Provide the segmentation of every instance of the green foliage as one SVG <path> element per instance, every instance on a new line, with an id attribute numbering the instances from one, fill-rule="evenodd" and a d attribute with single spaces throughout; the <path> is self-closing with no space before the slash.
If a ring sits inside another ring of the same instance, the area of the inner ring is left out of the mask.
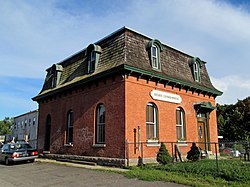
<path id="1" fill-rule="evenodd" d="M 10 134 L 12 133 L 11 130 L 11 126 L 15 125 L 14 124 L 14 120 L 13 118 L 5 117 L 5 118 L 4 120 L 0 120 L 0 135 Z"/>
<path id="2" fill-rule="evenodd" d="M 250 97 L 247 98 L 243 100 L 238 100 L 237 104 L 231 105 L 217 105 L 217 115 L 218 131 L 219 135 L 222 135 L 226 141 L 249 141 L 250 135 Z"/>
<path id="3" fill-rule="evenodd" d="M 197 161 L 198 160 L 200 156 L 200 152 L 198 147 L 197 147 L 195 143 L 193 143 L 191 147 L 191 149 L 189 152 L 188 150 L 187 157 L 188 160 Z"/>
<path id="4" fill-rule="evenodd" d="M 200 160 L 202 161 L 195 162 L 177 163 L 168 165 L 167 167 L 163 166 L 162 167 L 158 167 L 158 169 L 167 171 L 176 172 L 186 172 L 195 174 L 203 176 L 211 176 L 215 177 L 219 177 L 227 181 L 250 181 L 250 170 L 249 163 L 245 163 L 237 160 L 219 160 L 219 175 L 217 176 L 216 167 L 216 161 L 214 160 Z"/>
<path id="5" fill-rule="evenodd" d="M 170 160 L 172 160 L 170 155 L 167 149 L 166 148 L 165 144 L 163 143 L 162 142 L 159 150 L 157 154 L 157 162 L 164 165 L 170 162 L 172 161 Z"/>
<path id="6" fill-rule="evenodd" d="M 135 168 L 125 173 L 126 176 L 139 179 L 153 181 L 158 180 L 183 184 L 193 186 L 239 186 L 250 186 L 250 170 L 249 163 L 244 162 L 237 160 L 219 160 L 219 175 L 217 175 L 216 166 L 216 160 L 201 160 L 196 162 L 172 163 L 165 165 L 146 165 L 143 167 Z"/>

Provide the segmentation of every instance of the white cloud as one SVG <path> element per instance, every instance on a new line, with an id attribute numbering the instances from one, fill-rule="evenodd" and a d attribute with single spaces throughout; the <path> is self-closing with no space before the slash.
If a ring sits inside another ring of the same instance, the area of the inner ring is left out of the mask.
<path id="1" fill-rule="evenodd" d="M 211 77 L 211 80 L 215 87 L 220 90 L 224 92 L 222 96 L 218 97 L 217 102 L 221 104 L 229 104 L 236 103 L 238 98 L 239 99 L 241 100 L 244 99 L 250 96 L 250 76 L 248 75 L 240 75 L 242 76 L 236 75 L 231 75 L 229 76 L 218 78 Z"/>
<path id="2" fill-rule="evenodd" d="M 247 54 L 250 49 L 250 17 L 249 13 L 241 9 L 222 2 L 205 0 L 201 1 L 188 0 L 184 1 L 169 1 L 161 0 L 152 2 L 143 0 L 129 1 L 123 4 L 126 8 L 107 11 L 102 16 L 98 16 L 84 9 L 81 11 L 78 10 L 76 15 L 71 13 L 75 10 L 70 10 L 59 7 L 61 1 L 45 1 L 41 2 L 37 1 L 33 3 L 16 1 L 3 1 L 0 8 L 1 13 L 0 24 L 2 25 L 0 33 L 0 47 L 4 52 L 0 54 L 1 64 L 4 64 L 0 73 L 2 76 L 11 73 L 19 76 L 42 77 L 46 74 L 44 70 L 52 64 L 57 62 L 84 48 L 88 43 L 96 41 L 124 25 L 126 25 L 147 35 L 158 38 L 163 42 L 179 49 L 192 55 L 198 56 L 212 64 L 212 71 L 215 72 L 216 67 L 223 68 L 230 63 L 233 64 L 239 57 L 244 58 L 249 62 L 250 58 Z M 242 61 L 243 70 L 249 66 Z M 233 68 L 226 67 L 231 74 Z M 12 63 L 11 68 L 8 63 Z M 21 72 L 20 67 L 23 67 Z"/>
<path id="3" fill-rule="evenodd" d="M 1 13 L 0 20 L 0 61 L 1 67 L 0 72 L 0 76 L 31 77 L 44 78 L 45 74 L 45 69 L 84 48 L 90 43 L 93 43 L 109 34 L 122 26 L 127 26 L 150 37 L 159 39 L 162 42 L 187 53 L 191 55 L 200 57 L 202 60 L 207 61 L 208 72 L 213 78 L 215 86 L 223 89 L 225 93 L 217 101 L 230 103 L 234 102 L 239 98 L 249 95 L 249 81 L 244 81 L 244 75 L 247 75 L 250 68 L 250 13 L 245 9 L 240 6 L 236 7 L 231 5 L 225 1 L 205 0 L 167 0 L 157 0 L 153 1 L 147 0 L 114 1 L 110 0 L 99 2 L 97 7 L 95 1 L 65 1 L 61 0 L 27 1 L 20 1 L 16 0 L 8 1 L 1 1 L 0 11 Z M 234 86 L 232 82 L 237 82 L 238 86 Z"/>

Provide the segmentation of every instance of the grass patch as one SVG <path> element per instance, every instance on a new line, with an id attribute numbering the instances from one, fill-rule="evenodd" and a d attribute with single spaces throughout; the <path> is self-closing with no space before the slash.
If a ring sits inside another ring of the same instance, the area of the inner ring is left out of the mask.
<path id="1" fill-rule="evenodd" d="M 130 178 L 137 178 L 142 180 L 153 181 L 162 181 L 171 182 L 193 186 L 201 187 L 210 186 L 246 186 L 250 186 L 250 163 L 232 160 L 219 160 L 219 173 L 217 176 L 216 168 L 216 164 L 215 160 L 203 160 L 201 161 L 195 162 L 173 163 L 165 165 L 146 165 L 142 167 L 134 167 L 129 171 L 124 174 L 126 176 Z"/>

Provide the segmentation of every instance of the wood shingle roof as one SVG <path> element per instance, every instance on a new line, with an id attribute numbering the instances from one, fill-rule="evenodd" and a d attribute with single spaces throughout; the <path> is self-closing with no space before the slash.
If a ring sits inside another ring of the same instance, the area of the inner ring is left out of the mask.
<path id="1" fill-rule="evenodd" d="M 183 88 L 198 90 L 201 92 L 208 93 L 216 97 L 217 96 L 223 94 L 212 85 L 204 61 L 202 64 L 200 74 L 201 78 L 200 82 L 195 81 L 192 72 L 192 67 L 190 67 L 190 63 L 194 57 L 172 48 L 166 45 L 162 44 L 162 51 L 160 54 L 161 70 L 157 71 L 151 68 L 149 53 L 147 49 L 147 45 L 152 39 L 125 27 L 124 27 L 97 42 L 95 44 L 101 47 L 102 50 L 98 64 L 95 71 L 91 74 L 87 72 L 88 64 L 87 48 L 86 48 L 57 64 L 63 67 L 63 69 L 59 78 L 57 86 L 51 88 L 52 74 L 51 76 L 52 67 L 47 69 L 47 75 L 42 90 L 33 100 L 38 100 L 52 94 L 92 80 L 119 71 L 127 72 L 130 71 L 137 73 L 145 77 L 149 76 L 155 78 L 155 80 L 162 81 L 168 84 L 178 85 Z"/>

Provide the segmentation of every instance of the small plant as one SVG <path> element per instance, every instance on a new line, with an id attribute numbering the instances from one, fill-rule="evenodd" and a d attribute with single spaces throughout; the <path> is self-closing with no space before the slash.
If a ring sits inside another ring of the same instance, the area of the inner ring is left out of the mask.
<path id="1" fill-rule="evenodd" d="M 164 165 L 170 162 L 172 161 L 170 160 L 172 160 L 170 155 L 167 149 L 166 148 L 165 144 L 163 143 L 162 142 L 159 150 L 157 154 L 157 162 Z"/>
<path id="2" fill-rule="evenodd" d="M 192 150 L 188 151 L 187 155 L 187 159 L 189 160 L 196 161 L 198 160 L 200 156 L 200 152 L 198 146 L 197 148 L 196 143 L 192 143 L 191 149 Z"/>

